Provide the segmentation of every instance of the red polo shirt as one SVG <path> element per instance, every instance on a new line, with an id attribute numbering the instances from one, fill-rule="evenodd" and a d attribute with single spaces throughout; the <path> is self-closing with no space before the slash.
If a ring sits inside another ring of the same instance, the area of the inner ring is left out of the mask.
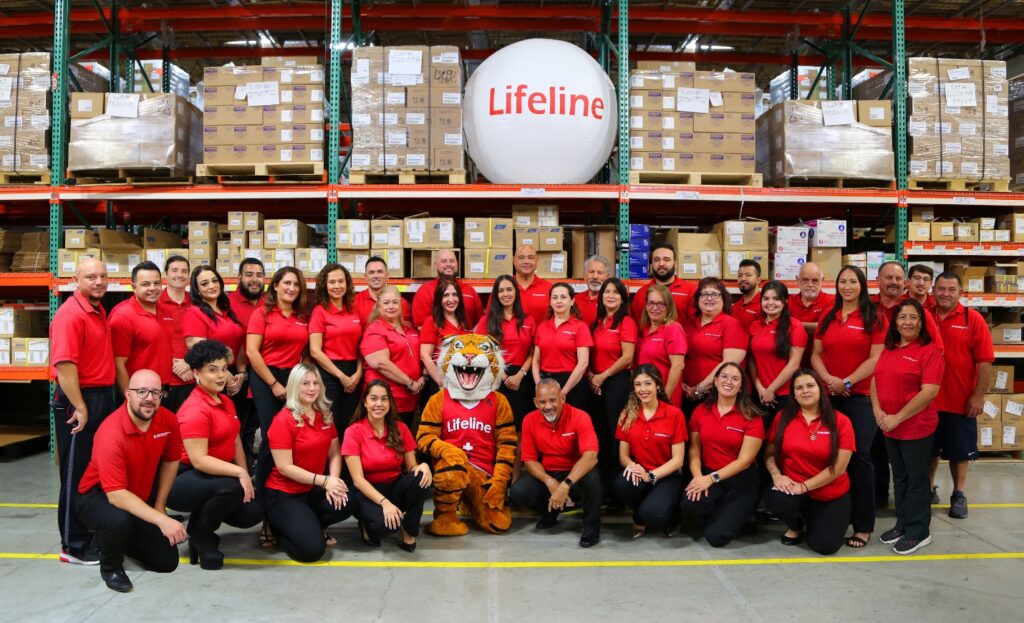
<path id="1" fill-rule="evenodd" d="M 585 412 L 574 408 L 568 404 L 563 404 L 561 415 L 554 424 L 550 424 L 538 410 L 533 411 L 525 416 L 522 426 L 521 460 L 540 462 L 546 471 L 551 472 L 570 471 L 585 452 L 597 452 L 599 448 L 597 437 L 589 415 Z"/>
<path id="2" fill-rule="evenodd" d="M 308 324 L 305 319 L 299 317 L 294 311 L 286 318 L 279 308 L 275 306 L 269 313 L 262 311 L 252 314 L 246 334 L 263 336 L 260 352 L 266 365 L 281 368 L 291 368 L 301 362 L 303 351 L 308 342 Z"/>
<path id="3" fill-rule="evenodd" d="M 93 307 L 77 289 L 58 309 L 50 325 L 50 357 L 52 378 L 57 379 L 56 364 L 67 362 L 77 365 L 80 388 L 106 387 L 114 384 L 116 375 L 113 357 L 111 331 L 107 321 L 107 315 L 102 306 Z"/>
<path id="4" fill-rule="evenodd" d="M 671 294 L 677 310 L 677 321 L 682 325 L 694 315 L 693 302 L 696 295 L 696 283 L 675 277 L 672 283 L 666 286 Z M 656 280 L 652 280 L 646 284 L 640 287 L 633 297 L 631 304 L 631 314 L 636 322 L 640 324 L 643 311 L 646 304 L 646 294 L 650 286 L 658 282 Z"/>
<path id="5" fill-rule="evenodd" d="M 193 306 L 191 300 L 187 293 L 181 303 L 177 303 L 172 300 L 165 288 L 157 302 L 157 314 L 170 332 L 171 336 L 170 348 L 173 359 L 183 359 L 185 354 L 188 350 L 184 343 L 183 320 L 186 311 Z M 171 385 L 185 385 L 191 383 L 182 380 L 172 373 Z"/>
<path id="6" fill-rule="evenodd" d="M 435 344 L 434 358 L 436 361 L 439 348 L 443 340 L 450 336 L 471 333 L 468 329 L 454 325 L 446 319 L 444 325 L 438 329 L 432 316 L 428 316 L 422 326 L 420 333 L 420 340 L 421 344 Z"/>
<path id="7" fill-rule="evenodd" d="M 157 373 L 163 384 L 171 384 L 177 378 L 172 371 L 172 359 L 171 336 L 167 329 L 167 324 L 160 321 L 157 314 L 146 311 L 141 305 L 136 297 L 132 296 L 129 303 L 118 308 L 110 317 L 110 330 L 114 357 L 126 357 L 125 365 L 129 376 L 141 369 L 148 369 Z"/>
<path id="8" fill-rule="evenodd" d="M 887 307 L 881 302 L 880 294 L 872 295 L 871 300 L 878 308 L 879 313 L 884 315 L 887 326 L 892 320 L 892 312 L 898 303 L 910 298 L 908 293 L 904 293 L 904 295 L 895 303 L 891 306 Z M 932 314 L 926 313 L 924 319 L 929 333 L 940 351 L 944 350 L 944 346 L 938 326 Z M 926 311 L 929 309 L 924 307 Z"/>
<path id="9" fill-rule="evenodd" d="M 945 363 L 942 352 L 934 342 L 924 346 L 918 340 L 908 345 L 884 350 L 876 366 L 874 379 L 879 403 L 885 413 L 894 414 L 904 407 L 921 389 L 923 385 L 942 385 Z M 921 411 L 903 422 L 893 430 L 885 433 L 889 438 L 906 440 L 921 439 L 933 433 L 938 423 L 937 409 L 934 400 Z"/>
<path id="10" fill-rule="evenodd" d="M 265 301 L 264 295 L 255 301 L 252 301 L 242 295 L 238 289 L 228 293 L 228 299 L 232 310 L 243 327 L 247 327 L 251 316 L 255 311 L 264 309 Z"/>
<path id="11" fill-rule="evenodd" d="M 176 413 L 182 439 L 206 439 L 208 443 L 208 456 L 233 464 L 240 425 L 233 401 L 224 394 L 219 395 L 220 403 L 197 385 Z M 187 453 L 182 446 L 180 459 L 183 464 L 192 465 Z"/>
<path id="12" fill-rule="evenodd" d="M 157 469 L 162 461 L 177 462 L 181 452 L 181 439 L 174 413 L 162 407 L 158 407 L 146 431 L 140 430 L 131 419 L 125 403 L 109 415 L 100 425 L 94 438 L 91 459 L 79 483 L 78 492 L 83 495 L 98 484 L 105 493 L 122 490 L 127 490 L 147 502 L 156 479 Z"/>
<path id="13" fill-rule="evenodd" d="M 577 293 L 574 298 L 574 303 L 577 309 L 580 313 L 585 324 L 591 327 L 597 318 L 599 300 L 599 296 L 591 296 L 589 289 L 582 292 Z"/>
<path id="14" fill-rule="evenodd" d="M 418 328 L 422 327 L 427 318 L 431 316 L 438 279 L 436 278 L 420 285 L 413 298 L 412 311 L 412 317 L 413 325 Z M 484 312 L 480 298 L 473 287 L 464 283 L 461 279 L 457 279 L 456 283 L 462 292 L 463 301 L 465 309 L 467 325 L 474 326 Z"/>
<path id="15" fill-rule="evenodd" d="M 815 323 L 819 322 L 820 318 L 834 306 L 835 300 L 835 296 L 824 292 L 820 292 L 817 298 L 811 304 L 805 305 L 802 300 L 800 292 L 798 292 L 789 296 L 788 305 L 791 317 L 802 323 Z"/>
<path id="16" fill-rule="evenodd" d="M 756 415 L 748 420 L 734 407 L 722 416 L 719 412 L 716 404 L 709 407 L 706 403 L 702 403 L 694 410 L 689 422 L 690 433 L 699 435 L 702 466 L 712 471 L 721 469 L 739 457 L 741 447 L 746 436 L 764 440 L 764 428 L 762 418 Z"/>
<path id="17" fill-rule="evenodd" d="M 192 306 L 185 313 L 182 323 L 183 334 L 185 338 L 199 338 L 205 340 L 216 340 L 222 343 L 231 350 L 236 362 L 240 353 L 244 351 L 245 327 L 228 316 L 226 312 L 215 313 L 216 320 L 210 318 L 197 306 Z"/>
<path id="18" fill-rule="evenodd" d="M 723 360 L 724 349 L 739 349 L 746 350 L 748 346 L 748 335 L 737 320 L 728 314 L 720 313 L 708 323 L 702 325 L 702 320 L 700 316 L 684 325 L 688 346 L 685 363 L 683 382 L 690 387 L 700 383 L 720 365 Z"/>
<path id="19" fill-rule="evenodd" d="M 944 353 L 946 365 L 939 393 L 934 403 L 938 410 L 952 413 L 967 414 L 969 400 L 977 384 L 977 364 L 995 361 L 991 334 L 983 317 L 975 310 L 966 308 L 959 303 L 956 308 L 944 318 L 936 318 L 945 348 Z"/>
<path id="20" fill-rule="evenodd" d="M 398 330 L 385 320 L 379 319 L 367 327 L 360 343 L 360 352 L 364 359 L 368 354 L 384 350 L 388 351 L 389 360 L 414 381 L 420 378 L 423 372 L 419 354 L 420 336 L 412 327 L 405 327 L 403 331 Z M 395 400 L 397 410 L 402 413 L 414 412 L 419 402 L 419 396 L 411 393 L 406 386 L 392 382 L 371 366 L 365 365 L 365 378 L 367 383 L 377 379 L 382 379 L 388 382 Z"/>
<path id="21" fill-rule="evenodd" d="M 835 317 L 828 327 L 827 331 L 823 332 L 821 319 L 815 339 L 822 341 L 822 362 L 829 373 L 842 379 L 846 378 L 851 374 L 865 361 L 869 358 L 872 346 L 884 344 L 887 325 L 884 316 L 878 315 L 878 326 L 871 332 L 866 331 L 859 309 L 854 309 L 843 322 L 841 310 L 837 311 Z M 871 376 L 853 385 L 851 394 L 869 395 Z"/>
<path id="22" fill-rule="evenodd" d="M 524 319 L 521 327 L 518 326 L 518 322 L 515 318 L 503 320 L 501 325 L 502 333 L 500 337 L 500 342 L 506 366 L 522 366 L 533 349 L 534 327 L 533 319 L 527 315 Z M 474 328 L 476 333 L 488 336 L 487 319 L 483 316 Z"/>
<path id="23" fill-rule="evenodd" d="M 749 326 L 750 336 L 749 354 L 755 364 L 759 380 L 766 387 L 773 383 L 788 363 L 788 359 L 778 357 L 775 348 L 779 319 L 768 322 L 762 317 Z M 808 338 L 807 332 L 798 320 L 791 318 L 789 332 L 791 347 L 806 349 Z M 788 382 L 775 391 L 776 395 L 782 396 L 790 394 L 790 386 Z"/>
<path id="24" fill-rule="evenodd" d="M 659 327 L 652 332 L 650 327 L 643 328 L 639 334 L 635 355 L 636 365 L 650 364 L 655 366 L 661 375 L 663 383 L 667 383 L 669 371 L 671 367 L 670 355 L 686 355 L 688 348 L 686 335 L 681 325 L 677 322 L 673 322 Z M 682 378 L 670 397 L 673 405 L 681 405 L 682 393 Z"/>
<path id="25" fill-rule="evenodd" d="M 341 450 L 341 455 L 359 457 L 365 479 L 372 484 L 387 484 L 401 478 L 405 452 L 415 451 L 416 445 L 415 441 L 407 426 L 401 422 L 397 423 L 404 451 L 400 453 L 386 445 L 387 437 L 378 438 L 366 417 L 359 421 L 350 425 L 346 428 Z"/>
<path id="26" fill-rule="evenodd" d="M 617 327 L 612 328 L 612 319 L 608 318 L 593 331 L 592 338 L 594 344 L 590 361 L 590 371 L 594 374 L 599 374 L 609 369 L 622 355 L 622 342 L 637 344 L 638 332 L 635 321 L 630 316 L 625 316 Z M 632 366 L 626 366 L 627 370 Z"/>
<path id="27" fill-rule="evenodd" d="M 520 290 L 521 304 L 525 313 L 533 319 L 535 326 L 539 326 L 545 319 L 550 306 L 550 291 L 553 283 L 535 275 L 533 280 L 528 287 L 524 287 L 516 275 L 515 281 Z"/>
<path id="28" fill-rule="evenodd" d="M 795 482 L 802 483 L 830 467 L 831 436 L 834 432 L 822 427 L 820 417 L 808 423 L 800 412 L 787 426 L 783 434 L 781 449 L 776 449 L 777 463 L 781 472 Z M 844 472 L 827 485 L 810 491 L 806 494 L 812 499 L 822 501 L 830 501 L 839 498 L 850 490 L 849 475 Z M 852 424 L 844 414 L 835 412 L 839 439 L 837 447 L 841 450 L 856 451 L 855 440 Z M 769 433 L 769 440 L 775 440 L 779 423 L 782 418 L 776 417 Z"/>
<path id="29" fill-rule="evenodd" d="M 919 300 L 918 302 L 922 304 L 923 308 L 927 311 L 934 312 L 936 308 L 936 303 L 934 297 L 931 295 L 926 295 L 925 301 L 923 303 Z M 905 296 L 906 299 L 912 298 L 912 297 L 908 290 Z"/>
<path id="30" fill-rule="evenodd" d="M 356 314 L 364 326 L 367 324 L 376 304 L 376 299 L 373 298 L 369 289 L 358 291 L 354 299 L 353 305 Z M 401 313 L 403 321 L 407 324 L 412 325 L 412 320 L 410 306 L 405 297 L 401 297 L 400 301 Z"/>
<path id="31" fill-rule="evenodd" d="M 336 308 L 333 304 L 329 304 L 326 310 L 322 304 L 317 304 L 314 308 L 310 318 L 309 327 L 309 334 L 322 334 L 322 350 L 327 357 L 332 360 L 355 361 L 358 357 L 358 347 L 363 328 L 359 317 L 353 310 Z"/>
<path id="32" fill-rule="evenodd" d="M 550 374 L 571 373 L 578 362 L 577 348 L 586 347 L 592 347 L 594 343 L 589 328 L 580 320 L 570 315 L 568 320 L 556 326 L 553 318 L 546 319 L 537 328 L 534 339 L 534 343 L 539 349 L 541 361 L 540 366 L 541 371 Z"/>
<path id="33" fill-rule="evenodd" d="M 641 411 L 627 432 L 623 430 L 621 423 L 616 427 L 615 438 L 628 444 L 630 456 L 646 470 L 651 471 L 667 463 L 671 458 L 671 450 L 673 445 L 686 442 L 689 437 L 686 426 L 685 416 L 678 407 L 659 400 L 658 408 L 650 419 L 646 419 Z"/>
<path id="34" fill-rule="evenodd" d="M 320 412 L 315 412 L 313 424 L 303 415 L 301 427 L 297 424 L 291 410 L 286 407 L 275 416 L 268 431 L 268 439 L 271 450 L 291 450 L 293 464 L 314 474 L 324 474 L 328 460 L 330 445 L 338 437 L 334 424 L 325 424 Z M 312 485 L 308 483 L 300 483 L 283 476 L 276 466 L 272 468 L 265 487 L 291 494 L 302 494 L 312 490 Z"/>
<path id="35" fill-rule="evenodd" d="M 744 302 L 742 295 L 737 296 L 731 307 L 731 315 L 738 320 L 743 328 L 748 331 L 750 326 L 761 316 L 761 297 L 760 292 L 756 292 L 753 298 L 750 302 Z"/>

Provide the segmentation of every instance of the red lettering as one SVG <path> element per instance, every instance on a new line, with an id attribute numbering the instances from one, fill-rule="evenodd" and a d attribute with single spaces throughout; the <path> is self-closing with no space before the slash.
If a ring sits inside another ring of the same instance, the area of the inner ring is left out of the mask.
<path id="1" fill-rule="evenodd" d="M 546 102 L 544 95 L 539 92 L 532 92 L 528 98 L 528 109 L 530 113 L 537 115 L 541 115 L 544 113 L 543 106 Z"/>
<path id="2" fill-rule="evenodd" d="M 496 102 L 498 98 L 495 87 L 489 90 L 489 115 L 496 116 L 509 114 L 560 115 L 591 117 L 597 120 L 605 119 L 606 105 L 603 99 L 598 97 L 592 98 L 584 93 L 567 93 L 565 86 L 549 86 L 546 94 L 543 90 L 531 90 L 528 84 L 518 84 L 514 87 L 510 84 L 505 84 L 504 108 Z"/>
<path id="3" fill-rule="evenodd" d="M 504 115 L 505 111 L 495 108 L 495 89 L 492 87 L 489 92 L 489 114 L 492 116 Z"/>
<path id="4" fill-rule="evenodd" d="M 604 103 L 602 98 L 594 98 L 592 103 L 591 110 L 593 117 L 598 120 L 603 120 L 604 116 Z"/>
<path id="5" fill-rule="evenodd" d="M 581 101 L 582 107 L 582 116 L 588 116 L 589 100 L 585 95 L 573 94 L 570 100 L 570 106 L 569 115 L 576 115 L 576 103 Z"/>

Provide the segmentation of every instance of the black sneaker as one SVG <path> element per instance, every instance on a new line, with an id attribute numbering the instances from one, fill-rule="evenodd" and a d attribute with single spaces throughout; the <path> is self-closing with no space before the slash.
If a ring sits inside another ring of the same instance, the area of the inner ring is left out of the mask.
<path id="1" fill-rule="evenodd" d="M 951 518 L 963 519 L 968 517 L 968 508 L 967 499 L 964 493 L 959 490 L 954 490 L 950 498 L 950 506 L 948 514 Z"/>
<path id="2" fill-rule="evenodd" d="M 133 591 L 133 585 L 128 576 L 122 567 L 111 571 L 107 571 L 101 570 L 101 577 L 108 588 L 117 592 L 125 593 Z"/>
<path id="3" fill-rule="evenodd" d="M 897 542 L 904 537 L 904 532 L 895 528 L 894 528 L 882 533 L 879 537 L 879 541 L 884 544 L 891 545 Z"/>
<path id="4" fill-rule="evenodd" d="M 536 524 L 536 529 L 547 529 L 557 525 L 558 513 L 543 513 Z"/>
<path id="5" fill-rule="evenodd" d="M 931 505 L 935 505 L 942 503 L 938 494 L 938 486 L 931 486 Z"/>
<path id="6" fill-rule="evenodd" d="M 600 539 L 600 527 L 584 527 L 579 541 L 579 545 L 584 548 L 589 548 L 599 543 Z"/>
<path id="7" fill-rule="evenodd" d="M 98 565 L 100 562 L 99 553 L 93 549 L 91 549 L 83 553 L 77 552 L 70 550 L 62 549 L 59 558 L 60 562 L 79 565 L 91 566 Z"/>
<path id="8" fill-rule="evenodd" d="M 927 546 L 931 541 L 930 535 L 922 539 L 915 539 L 904 536 L 898 540 L 893 547 L 893 551 L 897 554 L 902 555 L 912 554 L 923 547 Z"/>

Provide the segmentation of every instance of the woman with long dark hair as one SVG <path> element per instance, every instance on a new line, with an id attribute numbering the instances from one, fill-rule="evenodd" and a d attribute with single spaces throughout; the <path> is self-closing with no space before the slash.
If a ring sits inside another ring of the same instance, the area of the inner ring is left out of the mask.
<path id="1" fill-rule="evenodd" d="M 408 552 L 415 551 L 424 504 L 433 478 L 427 463 L 416 463 L 416 442 L 407 426 L 398 419 L 398 413 L 388 384 L 381 378 L 367 384 L 357 408 L 345 433 L 341 451 L 354 487 L 362 540 L 369 546 L 379 546 L 381 537 L 401 530 L 400 548 Z"/>
<path id="2" fill-rule="evenodd" d="M 913 298 L 899 302 L 893 309 L 885 341 L 885 349 L 879 358 L 871 385 L 871 402 L 876 423 L 885 436 L 887 452 L 892 471 L 897 520 L 895 526 L 881 535 L 879 541 L 892 545 L 896 554 L 910 554 L 930 543 L 931 497 L 929 471 L 934 434 L 938 424 L 938 411 L 934 401 L 939 391 L 945 368 L 943 353 L 929 332 L 922 304 Z"/>
<path id="3" fill-rule="evenodd" d="M 683 397 L 683 380 L 686 354 L 688 346 L 685 332 L 676 315 L 677 311 L 670 291 L 663 285 L 655 283 L 645 286 L 645 299 L 640 316 L 640 325 L 635 359 L 637 364 L 650 364 L 655 366 L 665 381 L 666 392 L 673 405 L 681 406 Z"/>
<path id="4" fill-rule="evenodd" d="M 770 427 L 774 414 L 788 405 L 790 393 L 790 381 L 794 373 L 799 367 L 807 342 L 807 333 L 800 322 L 790 317 L 788 306 L 789 291 L 782 282 L 772 280 L 761 289 L 761 314 L 749 326 L 750 337 L 749 356 L 747 367 L 758 398 L 767 417 L 766 428 Z"/>
<path id="5" fill-rule="evenodd" d="M 535 383 L 542 378 L 553 378 L 558 382 L 567 401 L 571 406 L 586 411 L 588 393 L 583 379 L 590 363 L 590 348 L 594 345 L 590 330 L 582 320 L 574 302 L 574 290 L 568 283 L 558 282 L 552 286 L 549 295 L 549 308 L 546 319 L 537 327 L 534 339 L 535 348 L 532 363 L 532 371 Z"/>
<path id="6" fill-rule="evenodd" d="M 633 369 L 631 376 L 633 387 L 619 419 L 615 434 L 619 444 L 618 458 L 624 470 L 615 480 L 613 485 L 616 497 L 632 510 L 634 540 L 643 536 L 647 529 L 669 531 L 680 522 L 679 502 L 683 491 L 684 482 L 680 472 L 685 460 L 685 444 L 688 438 L 685 418 L 679 408 L 671 404 L 664 390 L 664 383 L 657 368 L 649 364 L 642 364 Z"/>
<path id="7" fill-rule="evenodd" d="M 874 529 L 875 517 L 875 471 L 871 456 L 871 448 L 877 428 L 869 397 L 871 380 L 877 361 L 883 350 L 886 322 L 870 299 L 865 275 L 858 267 L 844 266 L 836 278 L 837 295 L 833 307 L 822 317 L 815 338 L 810 362 L 829 392 L 833 407 L 848 416 L 853 426 L 856 438 L 856 448 L 848 468 L 851 484 L 851 520 L 854 533 L 845 540 L 848 547 L 859 548 L 866 546 Z"/>
<path id="8" fill-rule="evenodd" d="M 506 274 L 495 279 L 486 315 L 476 324 L 475 333 L 491 335 L 501 346 L 506 367 L 504 380 L 498 389 L 508 400 L 512 410 L 517 430 L 521 430 L 523 418 L 534 409 L 534 385 L 531 369 L 533 353 L 533 338 L 536 327 L 533 320 L 523 309 L 520 290 L 513 277 Z"/>
<path id="9" fill-rule="evenodd" d="M 689 467 L 692 479 L 686 489 L 683 501 L 684 507 L 704 520 L 703 537 L 712 547 L 724 547 L 739 535 L 744 525 L 753 514 L 759 498 L 758 478 L 755 463 L 764 438 L 763 420 L 752 399 L 742 368 L 736 362 L 727 362 L 720 365 L 715 373 L 713 384 L 706 400 L 695 409 L 689 420 L 690 443 L 689 452 Z"/>
<path id="10" fill-rule="evenodd" d="M 714 383 L 716 372 L 722 363 L 729 362 L 740 364 L 746 356 L 749 340 L 747 333 L 739 322 L 731 314 L 731 296 L 721 280 L 708 276 L 699 282 L 694 302 L 694 315 L 684 326 L 687 343 L 683 381 L 683 410 L 689 417 L 709 393 Z"/>
<path id="11" fill-rule="evenodd" d="M 448 337 L 469 333 L 471 328 L 467 326 L 465 307 L 461 290 L 456 282 L 439 278 L 435 291 L 431 315 L 426 318 L 420 332 L 420 357 L 428 382 L 423 395 L 428 398 L 438 392 L 443 382 L 436 360 L 442 343 Z"/>
<path id="12" fill-rule="evenodd" d="M 362 334 L 362 324 L 354 306 L 355 292 L 350 274 L 344 266 L 336 263 L 328 263 L 316 277 L 315 305 L 311 314 L 309 326 L 309 345 L 311 358 L 316 362 L 324 382 L 325 395 L 331 403 L 332 416 L 340 438 L 358 403 L 358 391 L 363 371 L 358 349 Z"/>
<path id="13" fill-rule="evenodd" d="M 834 410 L 826 395 L 824 384 L 814 371 L 803 368 L 793 375 L 790 386 L 792 400 L 786 403 L 769 432 L 765 460 L 773 484 L 765 498 L 766 508 L 788 526 L 781 539 L 782 545 L 796 545 L 806 537 L 809 547 L 818 554 L 831 555 L 841 548 L 850 517 L 850 482 L 846 469 L 855 448 L 853 427 L 846 416 Z"/>
<path id="14" fill-rule="evenodd" d="M 613 277 L 604 281 L 598 293 L 598 303 L 596 319 L 591 328 L 594 345 L 590 359 L 589 382 L 591 393 L 589 411 L 600 443 L 599 462 L 604 490 L 609 493 L 618 467 L 618 455 L 614 436 L 617 422 L 630 394 L 630 370 L 632 366 L 638 334 L 636 324 L 629 314 L 628 289 L 620 279 Z"/>

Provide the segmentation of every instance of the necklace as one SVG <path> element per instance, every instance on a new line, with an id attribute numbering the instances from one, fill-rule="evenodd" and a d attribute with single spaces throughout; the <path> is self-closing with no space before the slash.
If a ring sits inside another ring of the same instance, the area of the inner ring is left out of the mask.
<path id="1" fill-rule="evenodd" d="M 817 437 L 817 435 L 820 430 L 822 426 L 823 422 L 819 419 L 817 428 L 810 432 L 810 439 L 811 441 L 815 441 Z"/>

